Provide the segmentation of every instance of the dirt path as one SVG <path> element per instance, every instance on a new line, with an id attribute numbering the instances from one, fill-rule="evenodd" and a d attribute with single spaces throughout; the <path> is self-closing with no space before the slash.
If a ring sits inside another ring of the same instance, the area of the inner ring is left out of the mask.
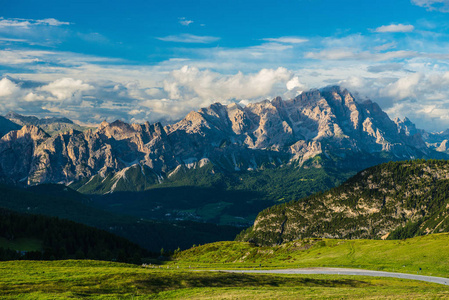
<path id="1" fill-rule="evenodd" d="M 390 277 L 423 281 L 441 284 L 445 285 L 449 285 L 449 278 L 419 275 L 401 273 L 378 271 L 366 270 L 360 269 L 338 268 L 306 268 L 302 269 L 289 269 L 267 270 L 218 270 L 222 272 L 245 273 L 257 273 L 280 274 L 318 274 L 341 275 L 352 275 L 365 276 L 386 277 Z"/>

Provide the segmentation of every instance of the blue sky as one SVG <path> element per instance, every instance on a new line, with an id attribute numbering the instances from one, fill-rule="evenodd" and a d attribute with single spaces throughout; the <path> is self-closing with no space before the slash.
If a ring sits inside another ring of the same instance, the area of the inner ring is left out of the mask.
<path id="1" fill-rule="evenodd" d="M 360 99 L 370 98 L 380 104 L 392 118 L 407 116 L 420 127 L 431 130 L 443 130 L 449 127 L 449 0 L 394 0 L 359 1 L 345 0 L 222 1 L 45 1 L 0 0 L 0 114 L 13 110 L 24 114 L 45 115 L 63 115 L 85 124 L 94 124 L 105 120 L 112 121 L 118 118 L 132 122 L 175 121 L 188 112 L 218 101 L 224 103 L 239 102 L 243 104 L 279 95 L 285 98 L 293 97 L 304 90 L 338 84 L 348 87 Z"/>

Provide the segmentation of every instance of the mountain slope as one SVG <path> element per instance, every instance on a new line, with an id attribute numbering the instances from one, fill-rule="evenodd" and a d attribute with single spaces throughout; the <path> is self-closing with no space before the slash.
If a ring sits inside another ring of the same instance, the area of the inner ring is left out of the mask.
<path id="1" fill-rule="evenodd" d="M 390 235 L 397 238 L 409 237 L 418 234 L 445 232 L 449 230 L 449 162 L 444 160 L 391 162 L 370 168 L 359 173 L 337 188 L 289 203 L 272 207 L 261 212 L 256 219 L 253 226 L 239 235 L 237 239 L 243 241 L 252 241 L 258 244 L 271 245 L 308 237 L 345 238 L 386 238 Z"/>
<path id="2" fill-rule="evenodd" d="M 15 130 L 19 130 L 21 127 L 21 126 L 1 116 L 0 117 L 0 137 L 4 136 L 6 134 L 11 131 Z"/>
<path id="3" fill-rule="evenodd" d="M 271 101 L 267 100 L 242 107 L 236 104 L 225 106 L 218 103 L 188 114 L 184 119 L 174 124 L 163 127 L 160 123 L 130 124 L 119 121 L 111 123 L 104 122 L 95 130 L 65 132 L 44 137 L 38 136 L 30 141 L 26 151 L 21 151 L 23 140 L 13 137 L 11 132 L 0 140 L 0 176 L 16 182 L 21 181 L 29 185 L 53 182 L 69 183 L 98 175 L 106 177 L 113 173 L 117 174 L 132 166 L 147 166 L 151 182 L 156 175 L 159 182 L 180 166 L 190 167 L 208 161 L 225 170 L 235 172 L 276 167 L 290 163 L 301 165 L 318 155 L 340 161 L 340 167 L 354 165 L 355 161 L 347 158 L 357 156 L 363 162 L 355 166 L 359 170 L 372 165 L 371 160 L 382 161 L 416 158 L 446 158 L 446 154 L 429 149 L 418 132 L 412 135 L 398 129 L 398 124 L 388 118 L 378 105 L 370 101 L 357 102 L 348 91 L 339 87 L 329 87 L 324 89 L 305 92 L 293 99 L 283 100 L 278 97 Z M 21 168 L 2 167 L 9 163 L 12 151 L 16 157 L 21 157 Z M 32 125 L 20 131 L 35 131 Z M 108 190 L 101 188 L 104 192 L 112 191 L 113 183 Z"/>
<path id="4" fill-rule="evenodd" d="M 168 221 L 187 220 L 246 227 L 252 224 L 255 218 L 260 211 L 272 205 L 302 198 L 316 192 L 332 188 L 356 173 L 349 170 L 345 173 L 326 168 L 297 168 L 293 166 L 286 166 L 277 168 L 251 171 L 227 172 L 209 163 L 198 169 L 189 169 L 183 166 L 168 178 L 144 191 L 131 192 L 128 185 L 143 188 L 149 183 L 144 180 L 152 177 L 144 177 L 139 166 L 123 174 L 118 181 L 113 181 L 116 176 L 108 177 L 99 182 L 100 178 L 95 177 L 91 182 L 83 185 L 78 190 L 89 194 L 93 202 L 101 208 L 116 213 L 124 213 L 142 218 L 163 220 Z M 114 192 L 104 194 L 113 183 Z M 70 187 L 77 188 L 75 183 Z"/>

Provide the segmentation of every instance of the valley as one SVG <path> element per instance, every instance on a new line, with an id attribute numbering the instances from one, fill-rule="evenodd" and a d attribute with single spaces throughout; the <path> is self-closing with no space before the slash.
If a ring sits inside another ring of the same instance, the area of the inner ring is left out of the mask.
<path id="1" fill-rule="evenodd" d="M 408 119 L 392 121 L 373 101 L 357 102 L 350 92 L 338 86 L 309 91 L 291 100 L 275 99 L 245 106 L 215 104 L 191 113 L 175 124 L 128 124 L 119 120 L 111 123 L 104 122 L 97 128 L 81 127 L 64 118 L 37 119 L 12 113 L 5 116 L 4 134 L 0 141 L 0 206 L 9 218 L 0 224 L 0 256 L 5 260 L 0 265 L 12 279 L 0 276 L 0 285 L 7 298 L 21 298 L 19 286 L 26 287 L 27 297 L 57 297 L 201 298 L 214 292 L 217 299 L 224 297 L 257 298 L 259 294 L 290 298 L 298 295 L 336 299 L 343 293 L 349 298 L 360 298 L 420 295 L 426 298 L 449 297 L 444 287 L 429 283 L 381 277 L 311 274 L 235 274 L 211 270 L 270 270 L 312 268 L 351 268 L 448 277 L 445 257 L 449 227 L 447 198 L 449 166 L 445 146 L 446 133 L 429 133 L 419 129 Z M 97 240 L 114 241 L 110 246 L 102 241 L 96 249 L 91 235 Z M 55 229 L 51 226 L 71 228 L 72 234 Z M 46 269 L 45 273 L 32 273 L 36 269 Z M 47 226 L 33 228 L 33 223 Z"/>
<path id="2" fill-rule="evenodd" d="M 449 8 L 449 0 L 378 0 L 374 1 L 296 0 L 275 1 L 235 0 L 157 1 L 153 0 L 113 1 L 0 0 L 0 299 L 207 299 L 368 299 L 449 299 Z"/>

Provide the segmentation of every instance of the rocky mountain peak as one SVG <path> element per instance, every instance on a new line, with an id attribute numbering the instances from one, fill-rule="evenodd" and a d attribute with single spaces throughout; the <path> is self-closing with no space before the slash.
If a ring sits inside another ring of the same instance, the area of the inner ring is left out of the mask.
<path id="1" fill-rule="evenodd" d="M 413 123 L 406 117 L 402 120 L 401 119 L 397 117 L 394 121 L 396 124 L 398 128 L 398 132 L 399 131 L 403 130 L 404 131 L 406 135 L 410 136 L 414 135 L 419 132 L 418 131 L 415 124 Z"/>
<path id="2" fill-rule="evenodd" d="M 47 133 L 37 126 L 31 125 L 25 125 L 19 130 L 12 131 L 6 134 L 2 139 L 4 141 L 12 141 L 17 140 L 22 138 L 26 138 L 32 140 L 42 140 L 48 138 L 49 136 Z"/>
<path id="3" fill-rule="evenodd" d="M 219 103 L 189 113 L 185 118 L 174 124 L 163 127 L 160 123 L 129 124 L 119 120 L 109 123 L 104 120 L 96 130 L 68 130 L 63 134 L 49 136 L 37 126 L 26 126 L 20 130 L 8 133 L 0 142 L 0 172 L 1 176 L 9 176 L 9 170 L 18 170 L 13 179 L 28 177 L 30 183 L 57 182 L 67 182 L 95 175 L 105 168 L 116 173 L 137 164 L 151 168 L 152 172 L 162 177 L 180 166 L 192 166 L 204 159 L 225 169 L 236 170 L 256 169 L 264 165 L 276 166 L 297 161 L 300 165 L 317 155 L 345 157 L 346 155 L 367 156 L 379 155 L 386 152 L 395 157 L 404 159 L 434 154 L 426 145 L 420 134 L 408 135 L 398 129 L 399 125 L 390 119 L 375 102 L 367 101 L 360 104 L 350 92 L 339 87 L 328 87 L 323 89 L 306 91 L 294 98 L 285 100 L 279 97 L 243 106 L 234 103 L 226 106 Z M 25 157 L 29 167 L 8 169 L 6 160 L 12 158 L 5 154 L 9 151 Z M 19 142 L 21 136 L 27 136 L 27 147 Z M 21 148 L 26 149 L 24 154 Z"/>
<path id="4" fill-rule="evenodd" d="M 104 121 L 102 121 L 98 128 L 98 130 L 102 129 L 110 125 L 109 124 L 105 119 Z"/>

